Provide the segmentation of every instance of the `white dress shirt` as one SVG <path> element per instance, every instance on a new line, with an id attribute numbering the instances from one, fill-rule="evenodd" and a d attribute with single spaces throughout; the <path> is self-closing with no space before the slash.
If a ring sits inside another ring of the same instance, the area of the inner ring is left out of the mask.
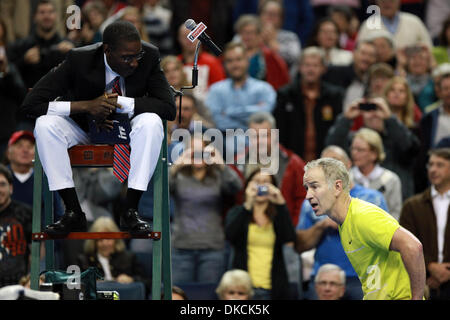
<path id="1" fill-rule="evenodd" d="M 111 93 L 112 89 L 112 81 L 118 76 L 120 76 L 120 84 L 121 88 L 122 96 L 118 96 L 117 103 L 123 107 L 115 111 L 118 113 L 127 113 L 130 119 L 134 114 L 134 108 L 135 102 L 134 98 L 126 97 L 126 93 L 125 82 L 124 78 L 112 70 L 107 61 L 106 56 L 104 53 L 105 73 L 105 88 L 107 93 Z M 51 101 L 48 108 L 47 115 L 52 115 L 69 116 L 71 108 L 71 101 Z"/>
<path id="2" fill-rule="evenodd" d="M 443 256 L 444 242 L 445 232 L 447 221 L 448 211 L 450 200 L 450 190 L 441 195 L 436 189 L 433 185 L 431 188 L 431 194 L 433 205 L 434 210 L 436 218 L 437 229 L 438 251 L 438 261 L 440 264 L 443 260 Z"/>

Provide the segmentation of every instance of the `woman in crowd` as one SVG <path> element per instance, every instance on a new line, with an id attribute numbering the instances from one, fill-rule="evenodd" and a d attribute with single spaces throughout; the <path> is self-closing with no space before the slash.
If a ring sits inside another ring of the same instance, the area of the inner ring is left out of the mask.
<path id="1" fill-rule="evenodd" d="M 252 299 L 254 292 L 250 276 L 247 271 L 242 270 L 238 269 L 234 269 L 228 271 L 224 273 L 218 286 L 216 290 L 216 293 L 220 300 L 248 300 Z"/>
<path id="2" fill-rule="evenodd" d="M 385 87 L 383 96 L 393 114 L 407 127 L 413 131 L 418 128 L 422 113 L 416 104 L 408 83 L 404 77 L 396 76 L 387 83 Z"/>
<path id="3" fill-rule="evenodd" d="M 116 281 L 124 284 L 141 281 L 146 287 L 147 293 L 150 292 L 151 284 L 151 280 L 145 276 L 143 266 L 139 263 L 135 254 L 126 250 L 124 241 L 120 239 L 101 239 L 97 240 L 86 240 L 84 246 L 84 254 L 80 255 L 78 264 L 83 271 L 90 267 L 96 267 L 102 271 L 105 281 Z M 120 230 L 112 219 L 108 217 L 100 217 L 92 225 L 89 232 L 119 232 Z"/>
<path id="4" fill-rule="evenodd" d="M 351 155 L 353 166 L 350 170 L 353 176 L 354 182 L 363 185 L 364 187 L 380 191 L 385 197 L 390 214 L 398 221 L 402 205 L 402 187 L 400 179 L 397 174 L 379 165 L 385 158 L 385 154 L 382 140 L 379 134 L 374 130 L 366 128 L 362 128 L 354 135 L 351 147 Z"/>
<path id="5" fill-rule="evenodd" d="M 320 47 L 325 51 L 326 61 L 328 65 L 343 66 L 351 64 L 353 60 L 353 56 L 352 52 L 339 48 L 339 29 L 336 23 L 330 18 L 324 18 L 317 23 L 312 36 L 309 46 L 316 46 Z"/>
<path id="6" fill-rule="evenodd" d="M 227 238 L 230 242 L 234 251 L 233 268 L 247 270 L 251 277 L 255 293 L 253 298 L 257 300 L 274 299 L 290 299 L 288 278 L 282 250 L 283 244 L 294 242 L 296 238 L 294 228 L 284 199 L 276 184 L 274 176 L 265 173 L 257 168 L 246 180 L 244 204 L 233 208 L 227 213 L 225 230 Z"/>
<path id="7" fill-rule="evenodd" d="M 211 146 L 205 147 L 203 140 L 192 136 L 189 142 L 185 140 L 185 149 L 170 169 L 170 191 L 175 203 L 175 209 L 172 236 L 173 242 L 172 261 L 173 283 L 177 285 L 194 282 L 205 283 L 217 283 L 225 269 L 225 237 L 222 219 L 224 200 L 226 196 L 233 196 L 241 189 L 242 184 L 238 175 L 229 166 L 225 165 L 219 152 Z"/>

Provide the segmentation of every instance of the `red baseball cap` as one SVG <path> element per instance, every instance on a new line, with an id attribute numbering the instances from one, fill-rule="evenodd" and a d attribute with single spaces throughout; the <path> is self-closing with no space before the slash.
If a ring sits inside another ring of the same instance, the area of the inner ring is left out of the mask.
<path id="1" fill-rule="evenodd" d="M 16 143 L 19 139 L 26 138 L 30 140 L 31 140 L 34 144 L 35 140 L 33 133 L 29 131 L 23 130 L 19 131 L 17 131 L 12 134 L 8 142 L 8 147 Z"/>

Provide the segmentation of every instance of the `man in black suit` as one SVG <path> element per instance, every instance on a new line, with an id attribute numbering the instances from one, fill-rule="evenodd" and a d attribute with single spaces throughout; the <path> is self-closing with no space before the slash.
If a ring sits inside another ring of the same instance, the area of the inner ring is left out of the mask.
<path id="1" fill-rule="evenodd" d="M 140 219 L 137 210 L 139 199 L 146 189 L 157 163 L 164 134 L 161 119 L 174 120 L 176 113 L 175 103 L 167 81 L 160 67 L 159 51 L 155 46 L 142 41 L 136 28 L 129 22 L 119 21 L 108 25 L 103 34 L 103 42 L 71 50 L 64 61 L 42 78 L 24 100 L 21 110 L 29 116 L 37 117 L 34 133 L 38 150 L 44 170 L 48 178 L 50 191 L 58 190 L 66 207 L 66 212 L 59 221 L 46 227 L 46 232 L 52 234 L 66 234 L 72 231 L 86 231 L 86 218 L 81 209 L 74 186 L 71 167 L 67 149 L 75 145 L 90 143 L 88 128 L 88 119 L 93 118 L 101 130 L 110 130 L 114 127 L 110 116 L 116 113 L 127 114 L 131 124 L 130 141 L 130 154 L 127 199 L 127 211 L 121 214 L 120 229 L 137 234 L 150 232 L 150 226 Z"/>

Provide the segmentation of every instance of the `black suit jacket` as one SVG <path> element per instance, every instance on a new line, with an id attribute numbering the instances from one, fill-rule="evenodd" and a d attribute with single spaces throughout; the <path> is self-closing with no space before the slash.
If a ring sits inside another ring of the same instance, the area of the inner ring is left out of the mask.
<path id="1" fill-rule="evenodd" d="M 26 97 L 21 107 L 22 112 L 31 117 L 38 117 L 47 113 L 49 102 L 57 99 L 63 101 L 77 101 L 90 100 L 98 97 L 105 92 L 105 69 L 103 47 L 102 42 L 91 45 L 73 49 L 68 53 L 66 59 L 59 65 L 42 77 Z M 135 109 L 134 116 L 146 112 L 157 113 L 162 119 L 174 120 L 176 115 L 176 109 L 172 93 L 163 72 L 160 67 L 160 59 L 159 50 L 154 46 L 142 40 L 142 49 L 146 52 L 134 73 L 125 79 L 126 96 L 135 98 Z M 71 116 L 80 126 L 83 130 L 88 131 L 87 120 L 87 114 L 76 114 Z"/>

